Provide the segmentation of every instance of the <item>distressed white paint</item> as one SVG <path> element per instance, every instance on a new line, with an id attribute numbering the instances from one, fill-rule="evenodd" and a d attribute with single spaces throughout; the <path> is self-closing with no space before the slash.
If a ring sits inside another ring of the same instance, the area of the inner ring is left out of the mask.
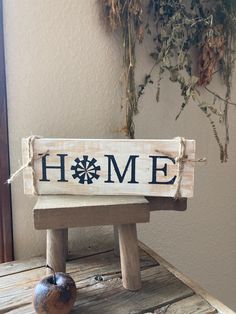
<path id="1" fill-rule="evenodd" d="M 178 138 L 170 140 L 117 140 L 101 139 L 97 140 L 89 139 L 43 139 L 35 139 L 32 144 L 33 148 L 33 172 L 30 166 L 24 170 L 24 189 L 26 194 L 32 194 L 36 191 L 39 194 L 68 194 L 91 195 L 136 195 L 175 197 L 178 191 L 182 197 L 193 197 L 193 190 L 195 151 L 195 140 L 182 140 Z M 97 178 L 94 178 L 89 185 L 87 181 L 80 183 L 78 177 L 73 178 L 73 174 L 77 175 L 77 167 L 76 159 L 83 160 L 85 155 L 91 161 L 94 157 L 96 161 L 94 166 L 100 168 L 96 170 Z M 23 164 L 28 162 L 32 147 L 28 144 L 30 139 L 23 139 Z M 185 145 L 183 168 L 180 173 L 180 161 L 175 161 L 178 157 L 180 158 L 181 145 Z M 44 157 L 45 165 L 45 179 L 43 176 L 42 169 L 43 159 Z M 108 155 L 113 157 L 113 160 L 108 160 Z M 119 179 L 117 173 L 124 178 Z M 118 169 L 115 171 L 114 162 Z M 47 156 L 43 156 L 47 151 Z M 58 168 L 48 168 L 50 167 L 60 167 Z M 180 176 L 182 180 L 178 180 Z M 58 156 L 59 153 L 62 157 Z"/>

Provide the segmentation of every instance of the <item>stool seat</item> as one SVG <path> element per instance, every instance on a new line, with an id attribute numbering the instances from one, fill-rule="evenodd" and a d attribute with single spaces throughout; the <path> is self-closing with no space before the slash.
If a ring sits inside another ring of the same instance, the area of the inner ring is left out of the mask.
<path id="1" fill-rule="evenodd" d="M 59 229 L 77 227 L 84 227 L 102 225 L 126 224 L 133 223 L 141 223 L 148 222 L 150 218 L 149 202 L 143 196 L 88 196 L 80 195 L 82 196 L 74 195 L 45 195 L 37 197 L 39 198 L 34 208 L 34 223 L 35 229 Z"/>

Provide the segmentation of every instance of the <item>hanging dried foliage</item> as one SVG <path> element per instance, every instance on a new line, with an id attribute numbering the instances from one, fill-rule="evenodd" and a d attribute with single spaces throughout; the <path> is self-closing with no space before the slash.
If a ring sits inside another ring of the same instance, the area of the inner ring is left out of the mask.
<path id="1" fill-rule="evenodd" d="M 231 94 L 232 76 L 235 58 L 234 41 L 236 32 L 236 0 L 217 0 L 213 1 L 197 0 L 151 0 L 147 1 L 137 0 L 99 0 L 107 28 L 113 31 L 121 30 L 122 34 L 124 81 L 126 117 L 126 133 L 130 138 L 134 138 L 134 116 L 138 111 L 138 100 L 144 93 L 146 86 L 156 80 L 157 84 L 156 98 L 159 102 L 161 87 L 161 80 L 164 72 L 168 72 L 171 81 L 178 84 L 183 100 L 176 118 L 177 120 L 181 113 L 190 101 L 198 105 L 209 121 L 220 150 L 220 158 L 222 162 L 228 159 L 227 149 L 229 140 L 228 111 L 230 105 L 236 105 L 230 101 Z M 153 65 L 149 72 L 145 75 L 143 83 L 137 86 L 135 80 L 135 45 L 137 41 L 142 43 L 144 35 L 153 37 L 153 45 L 150 49 L 150 56 L 153 60 Z M 226 86 L 226 95 L 222 97 L 208 87 L 215 73 L 220 73 Z M 209 104 L 201 99 L 201 93 L 202 89 L 213 95 L 213 101 Z M 225 135 L 220 137 L 218 131 L 218 127 L 221 123 L 225 126 Z M 194 64 L 193 52 L 199 54 L 198 63 Z M 144 23 L 143 11 L 146 11 L 146 20 Z"/>
<path id="2" fill-rule="evenodd" d="M 138 112 L 137 105 L 137 100 L 135 78 L 135 65 L 136 61 L 135 56 L 135 44 L 137 39 L 141 43 L 143 39 L 144 32 L 142 20 L 142 4 L 141 0 L 101 0 L 102 10 L 104 14 L 105 22 L 108 30 L 114 31 L 121 28 L 122 34 L 122 45 L 124 49 L 123 60 L 124 75 L 123 84 L 125 92 L 125 103 L 124 105 L 126 109 L 126 125 L 124 128 L 125 133 L 131 138 L 134 138 L 134 126 L 133 117 Z"/>
<path id="3" fill-rule="evenodd" d="M 224 56 L 225 40 L 224 36 L 222 35 L 222 31 L 218 31 L 216 34 L 214 30 L 214 35 L 208 36 L 207 35 L 201 48 L 201 49 L 199 57 L 199 79 L 198 83 L 200 86 L 204 86 L 208 85 L 211 81 L 212 79 L 217 66 L 220 60 L 222 60 Z"/>

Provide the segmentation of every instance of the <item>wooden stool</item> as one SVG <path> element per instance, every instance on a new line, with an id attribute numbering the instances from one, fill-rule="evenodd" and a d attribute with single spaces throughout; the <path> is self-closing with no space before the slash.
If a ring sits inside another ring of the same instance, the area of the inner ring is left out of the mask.
<path id="1" fill-rule="evenodd" d="M 114 225 L 118 227 L 118 232 L 120 255 L 122 279 L 124 288 L 131 290 L 139 290 L 141 287 L 141 282 L 140 269 L 137 238 L 136 223 L 143 223 L 149 221 L 150 215 L 149 203 L 143 196 L 95 196 L 49 195 L 39 196 L 39 197 L 34 209 L 34 223 L 35 229 L 47 230 L 47 255 L 46 253 L 47 264 L 57 271 L 65 272 L 68 243 L 68 228 L 77 227 L 83 227 L 103 225 Z"/>

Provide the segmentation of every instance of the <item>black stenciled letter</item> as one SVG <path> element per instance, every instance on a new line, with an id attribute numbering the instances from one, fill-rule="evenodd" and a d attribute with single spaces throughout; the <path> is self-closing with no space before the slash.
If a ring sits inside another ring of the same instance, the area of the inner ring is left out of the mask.
<path id="1" fill-rule="evenodd" d="M 161 182 L 157 181 L 157 171 L 162 171 L 166 177 L 167 175 L 167 163 L 165 163 L 163 168 L 157 168 L 157 160 L 160 159 L 168 159 L 172 161 L 175 165 L 175 160 L 172 158 L 165 156 L 150 156 L 148 157 L 152 158 L 152 181 L 147 183 L 152 184 L 174 184 L 175 180 L 176 180 L 176 176 L 175 176 L 169 181 L 165 182 Z"/>
<path id="2" fill-rule="evenodd" d="M 120 183 L 122 183 L 124 179 L 130 164 L 131 164 L 131 180 L 127 182 L 129 183 L 140 183 L 136 181 L 135 176 L 136 158 L 140 157 L 138 156 L 140 155 L 130 155 L 130 156 L 123 172 L 123 174 L 122 175 L 119 169 L 115 158 L 114 155 L 103 155 L 108 158 L 108 179 L 104 182 L 107 183 L 114 183 L 114 182 L 111 178 L 111 169 L 112 163 L 118 179 Z"/>
<path id="3" fill-rule="evenodd" d="M 67 154 L 58 154 L 56 155 L 60 157 L 60 165 L 58 166 L 50 166 L 46 164 L 46 157 L 50 155 L 49 154 L 45 154 L 42 158 L 42 179 L 38 180 L 41 181 L 49 181 L 51 180 L 47 179 L 47 174 L 46 170 L 49 169 L 60 169 L 60 179 L 56 181 L 61 182 L 68 182 L 68 180 L 65 180 L 65 156 L 67 156 Z M 44 155 L 42 154 L 37 154 L 40 155 Z"/>

